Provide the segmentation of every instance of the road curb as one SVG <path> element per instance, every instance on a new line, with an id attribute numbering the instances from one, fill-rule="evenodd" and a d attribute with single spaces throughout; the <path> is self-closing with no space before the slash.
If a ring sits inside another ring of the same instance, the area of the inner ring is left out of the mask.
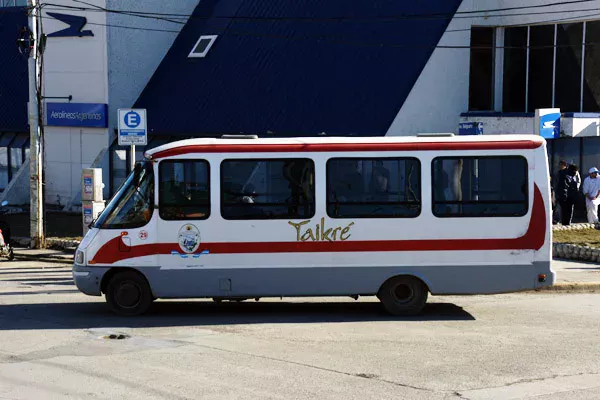
<path id="1" fill-rule="evenodd" d="M 530 293 L 553 292 L 581 293 L 600 292 L 600 282 L 560 282 L 548 287 L 543 287 L 530 292 Z"/>
<path id="2" fill-rule="evenodd" d="M 22 261 L 28 261 L 45 262 L 63 264 L 73 264 L 73 258 L 60 257 L 42 256 L 19 255 L 18 252 L 15 252 L 15 260 Z"/>

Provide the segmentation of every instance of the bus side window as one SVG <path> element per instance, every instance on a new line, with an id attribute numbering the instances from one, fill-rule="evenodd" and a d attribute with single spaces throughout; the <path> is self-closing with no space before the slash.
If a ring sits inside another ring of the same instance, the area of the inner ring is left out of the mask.
<path id="1" fill-rule="evenodd" d="M 198 220 L 207 219 L 210 214 L 209 162 L 203 160 L 167 160 L 161 162 L 159 166 L 159 213 L 161 218 L 165 220 Z"/>
<path id="2" fill-rule="evenodd" d="M 421 188 L 420 161 L 415 158 L 333 158 L 327 161 L 327 213 L 332 218 L 414 218 L 420 214 L 421 202 Z"/>
<path id="3" fill-rule="evenodd" d="M 311 159 L 290 158 L 286 159 L 236 159 L 224 160 L 221 164 L 221 214 L 224 219 L 233 220 L 291 219 L 304 219 L 314 217 L 315 209 L 315 200 L 314 163 Z"/>
<path id="4" fill-rule="evenodd" d="M 521 156 L 482 156 L 480 157 L 438 157 L 434 159 L 432 164 L 433 188 L 433 214 L 438 217 L 516 217 L 526 215 L 528 210 L 528 171 L 527 160 Z"/>

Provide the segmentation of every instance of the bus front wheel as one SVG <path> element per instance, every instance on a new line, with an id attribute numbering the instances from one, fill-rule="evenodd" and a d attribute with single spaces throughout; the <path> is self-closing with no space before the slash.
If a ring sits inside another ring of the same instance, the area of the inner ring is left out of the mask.
<path id="1" fill-rule="evenodd" d="M 147 281 L 140 273 L 129 270 L 114 274 L 108 283 L 105 296 L 110 309 L 117 314 L 127 316 L 139 315 L 145 313 L 153 302 L 153 296 Z"/>
<path id="2" fill-rule="evenodd" d="M 382 285 L 377 295 L 384 307 L 390 314 L 398 316 L 411 316 L 419 314 L 425 306 L 428 296 L 428 288 L 422 281 L 417 278 L 410 276 L 398 276 L 389 279 Z"/>

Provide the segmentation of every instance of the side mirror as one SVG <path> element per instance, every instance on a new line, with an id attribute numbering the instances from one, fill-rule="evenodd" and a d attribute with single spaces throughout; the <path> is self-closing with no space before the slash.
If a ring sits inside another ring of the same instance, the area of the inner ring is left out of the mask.
<path id="1" fill-rule="evenodd" d="M 4 207 L 4 206 L 8 205 L 8 201 L 6 200 L 4 200 L 0 205 Z"/>

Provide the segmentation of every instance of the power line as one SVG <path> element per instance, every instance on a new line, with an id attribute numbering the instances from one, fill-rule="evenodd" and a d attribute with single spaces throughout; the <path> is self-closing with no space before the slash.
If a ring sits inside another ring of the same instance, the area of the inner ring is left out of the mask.
<path id="1" fill-rule="evenodd" d="M 446 49 L 452 49 L 467 50 L 465 49 L 480 50 L 509 49 L 519 49 L 526 50 L 528 46 L 481 46 L 459 45 L 432 45 L 389 43 L 369 41 L 356 41 L 334 36 L 321 36 L 317 35 L 305 36 L 292 36 L 269 34 L 263 34 L 251 32 L 244 32 L 228 31 L 223 36 L 251 37 L 288 40 L 315 41 L 321 43 L 326 43 L 346 45 L 354 45 L 362 47 L 378 47 L 401 48 L 417 48 Z M 134 30 L 174 33 L 180 33 L 180 31 L 173 30 L 133 27 L 110 24 L 92 23 L 88 22 L 88 24 L 98 26 L 120 28 Z M 566 44 L 530 46 L 529 49 L 540 49 L 581 47 L 581 43 L 577 44 Z M 586 42 L 586 45 L 600 45 L 600 42 Z M 52 19 L 54 18 L 41 16 L 44 19 Z"/>
<path id="2" fill-rule="evenodd" d="M 87 22 L 86 24 L 88 25 L 106 27 L 120 28 L 124 29 L 144 31 L 155 32 L 176 33 L 180 33 L 180 30 L 174 30 L 154 28 L 150 28 L 134 27 L 121 25 L 111 24 L 105 24 L 99 23 Z M 54 18 L 45 16 L 41 16 L 42 19 L 55 20 Z"/>
<path id="3" fill-rule="evenodd" d="M 121 10 L 102 8 L 94 5 L 94 8 L 56 4 L 52 3 L 44 3 L 43 6 L 53 6 L 62 9 L 115 13 L 120 14 L 143 18 L 149 18 L 163 20 L 174 23 L 184 23 L 181 21 L 175 21 L 172 17 L 184 19 L 200 19 L 204 20 L 213 19 L 226 19 L 258 21 L 265 20 L 275 21 L 282 20 L 309 21 L 343 21 L 347 20 L 356 21 L 385 20 L 407 20 L 414 19 L 418 20 L 437 19 L 458 19 L 483 17 L 488 18 L 517 16 L 536 15 L 547 13 L 562 13 L 588 11 L 597 11 L 594 9 L 582 10 L 570 11 L 572 10 L 540 12 L 534 13 L 483 15 L 472 15 L 475 14 L 484 14 L 494 12 L 535 9 L 584 3 L 596 2 L 599 0 L 573 0 L 527 6 L 520 6 L 504 8 L 466 11 L 458 11 L 454 13 L 435 13 L 405 14 L 385 16 L 378 16 L 368 17 L 364 16 L 302 17 L 293 17 L 241 16 L 237 15 L 229 16 L 201 16 L 190 14 L 147 12 L 131 10 Z M 88 5 L 90 4 L 79 0 L 72 0 L 84 4 Z"/>
<path id="4" fill-rule="evenodd" d="M 538 26 L 549 25 L 558 23 L 563 22 L 575 22 L 580 21 L 583 17 L 587 18 L 600 16 L 600 13 L 596 13 L 592 14 L 587 14 L 584 16 L 574 16 L 557 19 L 538 21 L 528 24 L 516 24 L 496 26 L 497 25 L 483 26 L 479 27 L 488 27 L 492 28 L 496 27 L 507 28 L 519 27 L 528 26 Z M 461 29 L 452 29 L 446 30 L 446 33 L 471 31 L 471 27 L 467 28 Z M 588 10 L 581 10 L 577 12 L 584 11 L 590 11 Z"/>
<path id="5" fill-rule="evenodd" d="M 176 21 L 168 18 L 160 17 L 149 15 L 143 15 L 136 12 L 131 12 L 123 11 L 118 13 L 120 14 L 129 15 L 141 18 L 153 19 L 162 20 L 183 25 L 186 23 L 181 21 Z M 117 12 L 115 11 L 111 11 L 105 8 L 80 0 L 72 0 L 75 2 L 85 4 L 94 8 L 99 11 L 110 12 Z"/>

